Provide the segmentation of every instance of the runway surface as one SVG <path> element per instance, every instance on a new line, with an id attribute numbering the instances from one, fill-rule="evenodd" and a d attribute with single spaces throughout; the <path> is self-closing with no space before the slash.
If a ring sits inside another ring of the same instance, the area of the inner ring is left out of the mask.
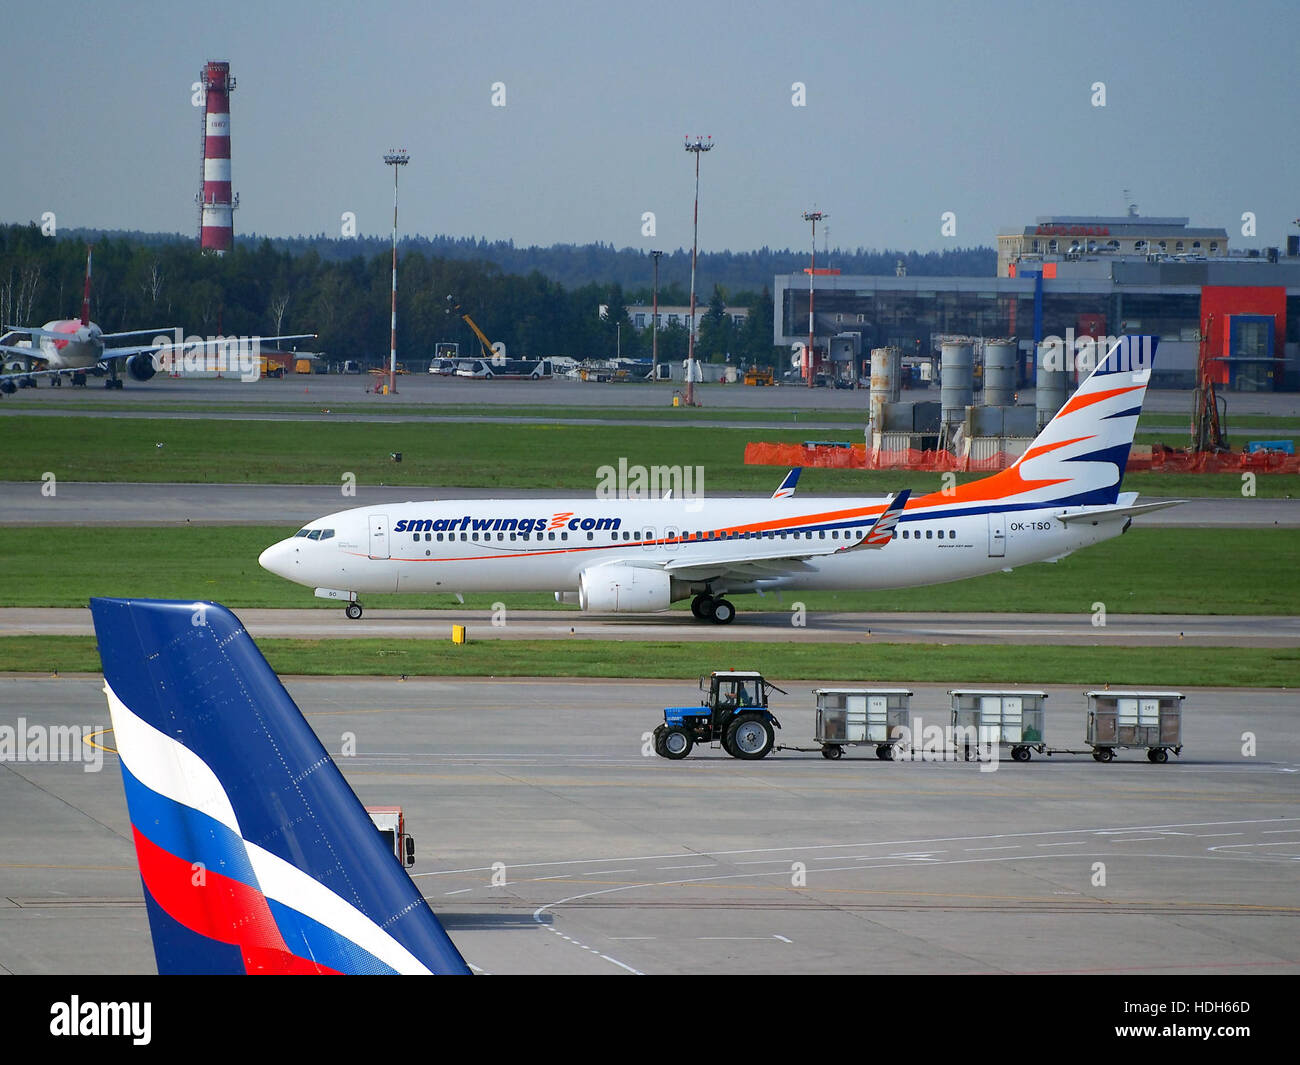
<path id="1" fill-rule="evenodd" d="M 334 511 L 388 502 L 443 499 L 554 498 L 558 493 L 553 489 L 546 490 L 356 485 L 356 495 L 343 497 L 338 486 L 77 482 L 61 481 L 54 496 L 42 494 L 42 483 L 0 481 L 0 525 L 93 525 L 150 526 L 171 524 L 234 525 L 246 524 L 299 526 Z M 1300 499 L 1229 498 L 1196 498 L 1136 520 L 1141 527 L 1300 528 Z M 761 498 L 769 493 L 737 493 L 738 497 Z M 780 470 L 773 470 L 773 484 L 779 483 Z M 1142 497 L 1141 502 L 1153 502 L 1155 498 Z"/>
<path id="2" fill-rule="evenodd" d="M 684 611 L 655 615 L 594 615 L 572 610 L 503 612 L 495 625 L 492 610 L 367 610 L 362 619 L 350 622 L 338 609 L 239 609 L 237 615 L 254 638 L 335 639 L 339 638 L 450 639 L 452 624 L 464 624 L 473 640 L 597 639 L 610 640 L 852 643 L 1005 644 L 1115 646 L 1300 647 L 1300 616 L 1132 615 L 1108 613 L 1105 626 L 1093 625 L 1094 614 L 910 613 L 806 613 L 803 625 L 794 625 L 792 611 L 742 612 L 730 625 L 701 624 Z M 94 635 L 88 608 L 0 608 L 0 637 Z"/>
<path id="3" fill-rule="evenodd" d="M 419 408 L 433 404 L 465 404 L 489 408 L 493 406 L 588 407 L 599 417 L 601 408 L 618 408 L 613 418 L 625 417 L 629 408 L 668 408 L 683 385 L 667 383 L 588 383 L 559 378 L 548 381 L 483 381 L 423 374 L 399 376 L 396 394 L 384 396 L 371 391 L 379 382 L 370 375 L 296 375 L 244 383 L 236 379 L 172 379 L 160 375 L 145 383 L 128 380 L 122 393 L 108 392 L 96 378 L 84 389 L 74 387 L 22 389 L 0 399 L 0 412 L 33 412 L 43 405 L 76 409 L 118 403 L 125 409 L 167 404 L 236 405 L 255 413 L 257 406 L 288 405 L 302 408 L 303 414 L 317 414 L 334 404 L 373 405 L 375 415 L 397 414 L 417 418 L 426 416 Z M 779 421 L 788 418 L 791 411 L 866 410 L 869 389 L 809 388 L 791 383 L 773 387 L 707 384 L 696 387 L 697 396 L 704 409 L 769 410 Z M 1230 426 L 1233 416 L 1248 414 L 1300 416 L 1300 394 L 1268 392 L 1227 393 Z M 1151 390 L 1144 405 L 1145 411 L 1175 413 L 1174 424 L 1184 424 L 1191 413 L 1191 390 Z M 904 390 L 905 401 L 939 401 L 939 388 Z M 1019 390 L 1019 403 L 1033 405 L 1034 389 Z M 691 412 L 681 409 L 684 422 Z"/>
<path id="4" fill-rule="evenodd" d="M 694 684 L 619 680 L 288 680 L 288 688 L 335 757 L 350 736 L 358 753 L 337 762 L 364 803 L 401 804 L 419 847 L 413 877 L 469 962 L 482 973 L 666 974 L 671 973 L 1299 973 L 1300 733 L 1293 692 L 1189 690 L 1182 757 L 1154 766 L 1135 750 L 1106 765 L 1081 754 L 988 763 L 952 761 L 882 762 L 860 747 L 833 763 L 814 753 L 780 752 L 760 762 L 741 762 L 705 748 L 676 763 L 648 754 L 647 735 L 666 707 L 696 700 Z M 1 762 L 0 780 L 0 971 L 12 973 L 152 973 L 153 958 L 115 755 L 101 762 Z M 0 676 L 0 726 L 108 725 L 100 677 L 40 678 Z M 1085 701 L 1078 689 L 1056 688 L 1049 697 L 1046 739 L 1057 746 L 1081 747 Z M 790 694 L 775 705 L 787 744 L 812 746 L 812 688 L 836 681 L 784 683 Z M 912 704 L 914 728 L 947 722 L 945 685 L 916 685 Z"/>

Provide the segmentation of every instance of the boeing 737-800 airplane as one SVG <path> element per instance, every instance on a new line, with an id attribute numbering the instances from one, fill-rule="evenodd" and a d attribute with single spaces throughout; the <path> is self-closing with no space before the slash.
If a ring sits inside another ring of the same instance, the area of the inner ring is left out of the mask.
<path id="1" fill-rule="evenodd" d="M 860 500 L 807 498 L 606 500 L 430 501 L 370 506 L 327 515 L 263 551 L 258 562 L 269 571 L 315 590 L 319 597 L 346 601 L 348 617 L 361 617 L 359 594 L 553 591 L 559 601 L 602 612 L 652 612 L 690 597 L 695 618 L 728 624 L 736 613 L 726 595 L 769 589 L 889 589 L 947 582 L 1061 557 L 1125 532 L 1134 515 L 1174 504 L 1165 502 L 1137 505 L 1136 494 L 1119 491 L 1151 372 L 1157 337 L 1122 337 L 1013 466 L 983 479 L 911 499 L 905 490 L 892 497 Z"/>

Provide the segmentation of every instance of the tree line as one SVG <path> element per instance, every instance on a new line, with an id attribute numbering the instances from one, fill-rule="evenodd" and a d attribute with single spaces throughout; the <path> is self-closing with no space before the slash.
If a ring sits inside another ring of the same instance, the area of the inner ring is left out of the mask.
<path id="1" fill-rule="evenodd" d="M 187 336 L 320 334 L 310 346 L 334 359 L 380 360 L 389 350 L 391 244 L 378 238 L 240 238 L 224 257 L 201 253 L 193 240 L 174 235 L 65 231 L 57 238 L 44 235 L 36 225 L 0 227 L 0 317 L 5 325 L 31 325 L 79 315 L 87 241 L 95 243 L 91 318 L 106 332 L 180 327 Z M 647 253 L 598 245 L 516 249 L 508 242 L 414 238 L 399 243 L 398 308 L 398 358 L 416 363 L 432 356 L 437 341 L 459 341 L 463 355 L 477 353 L 478 342 L 460 314 L 468 313 L 491 340 L 504 342 L 508 356 L 597 358 L 650 355 L 652 331 L 634 329 L 626 307 L 652 301 L 652 263 Z M 773 347 L 772 277 L 803 268 L 798 252 L 702 253 L 696 297 L 702 317 L 696 355 L 707 360 L 781 366 L 786 353 Z M 661 260 L 660 305 L 688 304 L 689 252 L 678 251 Z M 993 273 L 994 251 L 976 248 L 971 253 L 917 256 L 918 264 L 955 273 Z M 896 253 L 860 253 L 857 259 L 831 251 L 831 261 L 847 272 L 885 272 L 866 268 L 880 258 L 892 274 Z M 688 338 L 684 324 L 659 330 L 659 356 L 665 360 L 685 358 Z M 745 324 L 735 324 L 723 308 L 748 310 Z"/>

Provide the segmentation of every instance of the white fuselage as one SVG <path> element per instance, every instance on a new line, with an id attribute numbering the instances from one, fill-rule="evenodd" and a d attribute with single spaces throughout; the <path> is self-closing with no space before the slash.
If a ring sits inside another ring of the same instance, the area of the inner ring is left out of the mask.
<path id="1" fill-rule="evenodd" d="M 44 359 L 49 370 L 93 368 L 103 358 L 104 348 L 100 327 L 93 322 L 86 325 L 75 319 L 46 322 L 42 327 L 44 331 L 69 334 L 66 340 L 45 336 L 39 338 L 39 356 Z"/>
<path id="2" fill-rule="evenodd" d="M 612 564 L 671 570 L 674 601 L 703 591 L 740 593 L 758 588 L 825 589 L 889 589 L 953 581 L 1065 555 L 1119 534 L 1127 523 L 1120 519 L 1065 525 L 1054 516 L 1078 507 L 1032 508 L 966 513 L 940 504 L 907 509 L 890 541 L 880 548 L 803 556 L 803 552 L 856 544 L 882 512 L 886 499 L 730 499 L 708 500 L 539 500 L 406 502 L 358 508 L 317 519 L 297 535 L 269 547 L 258 560 L 265 569 L 304 586 L 357 593 L 575 591 L 585 570 Z M 764 575 L 709 577 L 710 565 L 752 557 L 757 550 L 797 558 L 793 572 Z"/>

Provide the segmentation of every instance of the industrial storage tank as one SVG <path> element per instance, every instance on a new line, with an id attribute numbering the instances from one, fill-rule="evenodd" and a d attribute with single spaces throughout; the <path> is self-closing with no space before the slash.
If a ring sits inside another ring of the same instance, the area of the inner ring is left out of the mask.
<path id="1" fill-rule="evenodd" d="M 941 347 L 941 395 L 942 419 L 945 425 L 959 423 L 965 418 L 965 408 L 971 404 L 973 399 L 973 347 L 970 343 L 944 342 Z"/>
<path id="2" fill-rule="evenodd" d="M 1014 342 L 1006 341 L 992 341 L 985 344 L 983 368 L 984 404 L 990 406 L 1012 406 L 1015 401 L 1015 392 L 1017 349 Z"/>
<path id="3" fill-rule="evenodd" d="M 886 403 L 898 403 L 901 398 L 902 376 L 902 349 L 897 347 L 872 348 L 869 408 L 871 425 L 878 430 L 884 428 L 884 408 Z"/>
<path id="4" fill-rule="evenodd" d="M 1038 429 L 1044 427 L 1065 404 L 1067 396 L 1066 350 L 1062 342 L 1038 345 L 1035 358 L 1036 420 Z"/>

